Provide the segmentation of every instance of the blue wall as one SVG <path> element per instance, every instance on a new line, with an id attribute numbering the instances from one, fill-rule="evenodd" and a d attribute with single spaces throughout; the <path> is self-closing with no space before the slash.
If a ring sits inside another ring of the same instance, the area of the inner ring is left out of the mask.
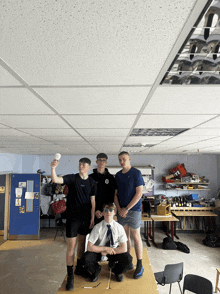
<path id="1" fill-rule="evenodd" d="M 154 165 L 155 167 L 155 194 L 164 194 L 168 196 L 172 196 L 176 195 L 176 191 L 164 191 L 162 184 L 162 175 L 167 175 L 170 168 L 174 167 L 179 164 L 184 163 L 187 171 L 197 174 L 200 176 L 206 176 L 210 181 L 210 192 L 201 191 L 201 196 L 215 197 L 218 189 L 220 189 L 220 155 L 140 155 L 131 155 L 131 164 L 135 166 Z M 48 176 L 50 173 L 50 163 L 53 159 L 52 155 L 45 156 L 25 155 L 0 154 L 0 174 L 9 171 L 15 173 L 36 173 L 38 169 L 44 170 Z M 96 155 L 63 155 L 57 168 L 57 174 L 61 175 L 78 172 L 78 162 L 81 157 L 88 157 L 92 160 L 91 170 L 96 167 Z M 119 166 L 117 155 L 109 155 L 108 164 L 110 166 Z M 182 195 L 191 192 L 185 191 L 181 192 L 177 195 Z"/>

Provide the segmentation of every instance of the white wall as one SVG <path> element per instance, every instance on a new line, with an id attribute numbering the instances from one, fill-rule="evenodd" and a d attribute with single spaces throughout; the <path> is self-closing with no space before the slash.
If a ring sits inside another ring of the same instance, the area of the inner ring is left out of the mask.
<path id="1" fill-rule="evenodd" d="M 39 164 L 39 156 L 31 155 L 23 155 L 22 158 L 22 173 L 37 173 L 37 170 L 40 169 Z"/>
<path id="2" fill-rule="evenodd" d="M 0 153 L 0 173 L 6 173 L 10 172 L 17 173 L 22 173 L 22 155 L 10 154 L 4 153 Z"/>

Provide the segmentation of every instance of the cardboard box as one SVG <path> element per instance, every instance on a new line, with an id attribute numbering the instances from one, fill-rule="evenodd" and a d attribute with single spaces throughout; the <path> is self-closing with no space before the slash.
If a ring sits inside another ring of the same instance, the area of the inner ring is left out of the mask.
<path id="1" fill-rule="evenodd" d="M 171 204 L 167 204 L 169 205 L 162 203 L 161 204 L 157 206 L 157 215 L 162 215 L 166 216 L 167 215 L 171 215 Z"/>

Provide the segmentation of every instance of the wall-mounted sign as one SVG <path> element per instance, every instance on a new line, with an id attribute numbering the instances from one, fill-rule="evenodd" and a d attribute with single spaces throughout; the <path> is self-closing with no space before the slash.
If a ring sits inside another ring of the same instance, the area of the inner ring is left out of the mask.
<path id="1" fill-rule="evenodd" d="M 22 188 L 16 188 L 15 190 L 16 198 L 21 198 L 22 194 Z"/>
<path id="2" fill-rule="evenodd" d="M 34 192 L 25 192 L 25 199 L 34 199 Z"/>
<path id="3" fill-rule="evenodd" d="M 19 182 L 19 187 L 20 187 L 23 188 L 21 187 L 26 188 L 26 182 Z"/>
<path id="4" fill-rule="evenodd" d="M 21 199 L 17 198 L 15 200 L 15 206 L 21 206 Z"/>
<path id="5" fill-rule="evenodd" d="M 0 193 L 5 193 L 5 187 L 4 186 L 0 186 Z"/>

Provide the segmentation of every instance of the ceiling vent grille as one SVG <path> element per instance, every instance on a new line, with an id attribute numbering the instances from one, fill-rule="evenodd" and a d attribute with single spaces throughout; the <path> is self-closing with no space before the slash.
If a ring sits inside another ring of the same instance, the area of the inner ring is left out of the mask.
<path id="1" fill-rule="evenodd" d="M 190 129 L 180 128 L 147 128 L 149 129 L 141 128 L 134 128 L 130 136 L 175 136 L 179 134 L 188 130 Z"/>

